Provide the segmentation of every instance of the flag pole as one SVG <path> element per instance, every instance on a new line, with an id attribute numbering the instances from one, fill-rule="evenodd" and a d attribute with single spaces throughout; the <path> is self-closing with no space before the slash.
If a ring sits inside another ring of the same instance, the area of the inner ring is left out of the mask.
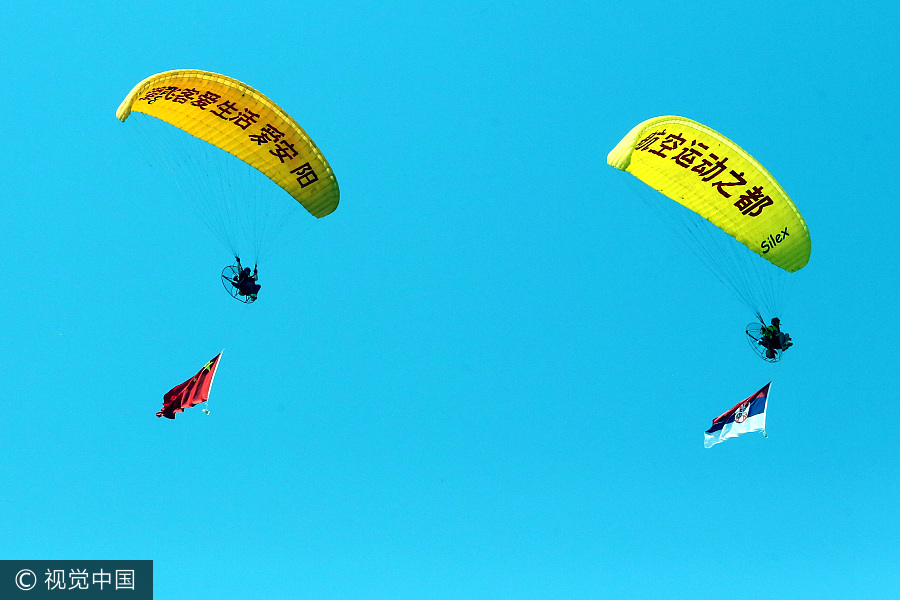
<path id="1" fill-rule="evenodd" d="M 220 359 L 216 364 L 216 370 L 212 374 L 210 381 L 210 393 L 213 384 L 215 375 L 217 371 L 219 364 L 225 348 L 216 356 Z M 208 408 L 209 400 L 209 395 L 204 403 L 205 403 L 206 407 L 202 410 L 204 414 L 208 416 L 210 412 Z"/>

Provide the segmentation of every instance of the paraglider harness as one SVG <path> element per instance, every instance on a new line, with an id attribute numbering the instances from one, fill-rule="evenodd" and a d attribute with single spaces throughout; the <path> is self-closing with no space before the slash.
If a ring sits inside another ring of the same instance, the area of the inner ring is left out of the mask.
<path id="1" fill-rule="evenodd" d="M 752 323 L 748 325 L 746 331 L 751 345 L 759 356 L 770 362 L 777 362 L 781 360 L 781 354 L 793 345 L 790 335 L 780 330 L 780 320 L 776 317 L 771 320 L 771 325 L 767 326 L 760 315 L 760 323 Z"/>
<path id="2" fill-rule="evenodd" d="M 235 256 L 236 264 L 225 267 L 222 273 L 223 285 L 232 297 L 244 303 L 252 303 L 257 299 L 257 295 L 261 287 L 257 282 L 258 276 L 256 265 L 255 265 L 251 275 L 250 267 L 242 267 L 239 257 Z"/>

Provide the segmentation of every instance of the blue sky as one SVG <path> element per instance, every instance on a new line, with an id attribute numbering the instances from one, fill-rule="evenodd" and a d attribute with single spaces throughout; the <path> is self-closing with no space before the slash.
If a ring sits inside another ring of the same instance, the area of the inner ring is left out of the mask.
<path id="1" fill-rule="evenodd" d="M 6 92 L 0 98 L 3 233 L 0 242 L 7 280 L 2 341 L 3 420 L 0 429 L 0 559 L 154 559 L 156 598 L 694 598 L 725 593 L 731 598 L 890 598 L 900 590 L 896 472 L 900 443 L 891 433 L 898 385 L 896 148 L 889 123 L 897 105 L 895 3 L 754 3 L 738 8 L 689 1 L 616 3 L 353 3 L 24 3 L 6 8 L 0 31 Z M 227 74 L 261 90 L 295 117 L 327 156 L 342 188 L 337 212 L 319 221 L 300 213 L 260 269 L 261 300 L 247 308 L 226 296 L 217 278 L 231 256 L 187 209 L 167 175 L 141 162 L 114 110 L 134 84 L 155 72 L 191 67 Z M 683 115 L 718 129 L 764 163 L 800 207 L 812 234 L 812 261 L 793 277 L 781 320 L 796 344 L 777 370 L 754 357 L 742 336 L 749 314 L 605 162 L 608 151 L 638 122 L 663 114 Z M 773 379 L 767 430 L 704 450 L 703 433 L 710 420 Z M 195 408 L 170 421 L 155 418 L 164 392 L 190 376 L 225 346 L 207 417 Z"/>

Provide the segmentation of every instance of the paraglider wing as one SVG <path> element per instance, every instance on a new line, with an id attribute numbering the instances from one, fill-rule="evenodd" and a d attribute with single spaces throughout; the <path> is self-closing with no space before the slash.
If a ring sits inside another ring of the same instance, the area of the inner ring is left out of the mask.
<path id="1" fill-rule="evenodd" d="M 315 217 L 322 217 L 334 211 L 339 203 L 339 189 L 333 172 L 322 154 L 302 128 L 284 111 L 260 92 L 238 81 L 222 75 L 198 70 L 175 70 L 154 75 L 137 84 L 119 106 L 116 116 L 124 122 L 132 112 L 145 113 L 168 123 L 233 155 L 263 173 L 300 203 Z"/>
<path id="2" fill-rule="evenodd" d="M 811 245 L 808 228 L 796 207 L 782 188 L 762 165 L 735 143 L 708 127 L 684 117 L 664 116 L 647 120 L 633 128 L 607 156 L 608 165 L 627 172 L 710 222 L 776 266 L 789 272 L 797 271 L 808 263 Z"/>

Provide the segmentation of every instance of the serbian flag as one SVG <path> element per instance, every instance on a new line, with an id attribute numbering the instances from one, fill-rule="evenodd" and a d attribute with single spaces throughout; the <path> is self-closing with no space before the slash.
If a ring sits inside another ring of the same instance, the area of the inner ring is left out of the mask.
<path id="1" fill-rule="evenodd" d="M 187 408 L 199 404 L 208 400 L 210 390 L 218 363 L 222 353 L 221 353 L 208 362 L 195 376 L 172 389 L 164 395 L 164 404 L 162 410 L 156 413 L 156 417 L 164 417 L 175 420 L 175 413 L 182 412 Z"/>
<path id="2" fill-rule="evenodd" d="M 761 431 L 765 432 L 765 422 L 767 399 L 771 381 L 760 390 L 741 402 L 725 413 L 713 420 L 712 427 L 705 434 L 704 447 L 708 448 L 729 438 L 736 437 L 744 433 Z"/>

